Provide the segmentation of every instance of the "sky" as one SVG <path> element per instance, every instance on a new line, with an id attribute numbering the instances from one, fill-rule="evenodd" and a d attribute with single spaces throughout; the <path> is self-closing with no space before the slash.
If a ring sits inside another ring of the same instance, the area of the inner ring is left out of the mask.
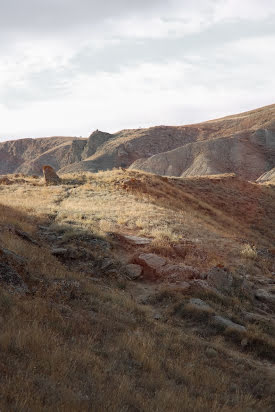
<path id="1" fill-rule="evenodd" d="M 275 0 L 62 0 L 0 0 L 0 140 L 58 135 L 71 136 L 87 136 L 95 129 L 112 132 L 123 129 L 164 125 L 183 125 L 211 119 L 275 103 Z"/>

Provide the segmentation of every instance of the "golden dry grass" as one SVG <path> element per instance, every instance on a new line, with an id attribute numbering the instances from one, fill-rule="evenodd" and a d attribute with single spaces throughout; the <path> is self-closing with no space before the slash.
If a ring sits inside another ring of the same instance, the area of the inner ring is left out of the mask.
<path id="1" fill-rule="evenodd" d="M 31 290 L 27 295 L 11 293 L 4 287 L 0 287 L 0 364 L 1 372 L 0 404 L 2 410 L 69 411 L 246 411 L 272 411 L 274 407 L 274 376 L 268 359 L 274 344 L 261 325 L 249 325 L 248 338 L 255 346 L 244 350 L 238 340 L 211 334 L 205 320 L 209 314 L 201 314 L 189 304 L 180 314 L 175 309 L 188 302 L 189 296 L 164 290 L 152 298 L 154 303 L 142 305 L 134 297 L 135 284 L 108 278 L 95 282 L 82 272 L 62 263 L 50 253 L 51 244 L 38 239 L 38 225 L 45 225 L 62 234 L 65 242 L 79 245 L 82 233 L 89 233 L 108 238 L 109 232 L 145 235 L 154 239 L 146 250 L 165 254 L 169 260 L 181 262 L 181 258 L 173 256 L 173 245 L 185 239 L 193 240 L 183 262 L 205 269 L 216 263 L 228 264 L 233 268 L 240 264 L 248 265 L 249 256 L 241 256 L 242 245 L 241 238 L 245 237 L 250 246 L 265 247 L 272 245 L 272 216 L 274 204 L 274 192 L 251 184 L 237 181 L 230 177 L 202 179 L 168 179 L 142 173 L 117 171 L 66 177 L 62 186 L 45 187 L 38 181 L 36 187 L 30 184 L 7 186 L 0 186 L 0 245 L 26 259 L 24 279 Z M 229 314 L 237 321 L 241 320 L 240 308 L 252 309 L 249 300 L 243 301 L 236 296 L 230 296 L 222 302 L 214 296 L 204 296 L 214 310 Z M 40 247 L 29 243 L 7 229 L 11 226 L 24 230 L 40 242 Z M 269 264 L 257 256 L 255 273 L 269 271 Z M 213 358 L 207 355 L 207 347 L 214 347 L 218 355 Z M 162 320 L 153 319 L 156 312 L 162 313 Z"/>

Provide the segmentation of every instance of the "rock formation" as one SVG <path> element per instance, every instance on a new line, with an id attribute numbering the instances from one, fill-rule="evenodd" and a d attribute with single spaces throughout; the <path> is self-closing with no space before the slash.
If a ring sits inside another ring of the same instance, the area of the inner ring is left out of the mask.
<path id="1" fill-rule="evenodd" d="M 61 181 L 61 180 L 52 167 L 48 165 L 44 166 L 43 167 L 43 173 L 46 185 L 55 185 L 60 183 Z"/>

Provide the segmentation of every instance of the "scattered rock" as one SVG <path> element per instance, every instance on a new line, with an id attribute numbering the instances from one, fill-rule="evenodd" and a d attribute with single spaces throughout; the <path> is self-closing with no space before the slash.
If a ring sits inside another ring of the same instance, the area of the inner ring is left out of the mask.
<path id="1" fill-rule="evenodd" d="M 208 284 L 206 280 L 200 279 L 193 279 L 195 280 L 190 281 L 190 285 L 194 293 L 201 292 L 205 293 L 206 294 L 210 294 L 215 295 L 223 299 L 224 297 L 218 290 Z"/>
<path id="2" fill-rule="evenodd" d="M 170 283 L 166 285 L 165 286 L 173 290 L 182 292 L 183 293 L 187 292 L 190 288 L 190 284 L 184 281 L 177 281 L 174 283 Z"/>
<path id="3" fill-rule="evenodd" d="M 46 185 L 53 185 L 60 184 L 61 182 L 61 180 L 52 167 L 48 165 L 44 166 L 43 167 L 43 173 Z"/>
<path id="4" fill-rule="evenodd" d="M 104 271 L 105 271 L 113 267 L 114 263 L 114 261 L 110 258 L 104 258 L 102 261 L 101 266 L 101 270 Z"/>
<path id="5" fill-rule="evenodd" d="M 248 344 L 248 339 L 247 338 L 243 338 L 241 341 L 241 345 L 243 348 L 247 346 Z"/>
<path id="6" fill-rule="evenodd" d="M 68 251 L 68 249 L 64 248 L 53 248 L 52 250 L 52 254 L 55 256 L 59 257 L 63 257 L 67 255 Z"/>
<path id="7" fill-rule="evenodd" d="M 212 310 L 212 308 L 207 303 L 202 300 L 198 298 L 192 298 L 189 300 L 189 304 L 191 304 L 191 305 L 196 307 L 202 310 Z"/>
<path id="8" fill-rule="evenodd" d="M 241 292 L 248 298 L 253 299 L 254 297 L 253 283 L 249 281 L 246 279 L 244 279 L 241 284 L 240 289 L 241 287 Z"/>
<path id="9" fill-rule="evenodd" d="M 245 331 L 246 333 L 246 329 L 245 327 L 219 315 L 215 315 L 212 319 L 213 323 L 218 327 L 224 329 L 230 329 L 231 331 L 244 333 Z"/>
<path id="10" fill-rule="evenodd" d="M 151 253 L 144 253 L 137 256 L 139 257 L 135 259 L 135 263 L 140 264 L 143 268 L 144 274 L 149 276 L 153 276 L 159 273 L 160 273 L 160 269 L 165 265 L 166 261 L 166 259 L 155 254 Z"/>
<path id="11" fill-rule="evenodd" d="M 187 278 L 189 279 L 194 278 L 198 278 L 200 277 L 200 273 L 198 270 L 191 266 L 183 265 L 179 265 L 167 264 L 167 265 L 161 267 L 161 275 L 165 277 L 175 278 L 179 277 L 180 278 Z"/>
<path id="12" fill-rule="evenodd" d="M 143 237 L 133 236 L 128 235 L 124 235 L 123 238 L 129 243 L 133 245 L 139 245 L 137 246 L 147 245 L 151 243 L 152 241 L 151 239 Z"/>
<path id="13" fill-rule="evenodd" d="M 275 304 L 275 295 L 273 295 L 266 290 L 264 289 L 258 289 L 257 291 L 256 289 L 255 295 L 256 299 L 257 299 L 262 302 L 270 304 Z"/>
<path id="14" fill-rule="evenodd" d="M 143 269 L 140 265 L 134 264 L 130 264 L 126 265 L 125 269 L 128 277 L 133 280 L 139 278 L 141 276 Z"/>
<path id="15" fill-rule="evenodd" d="M 207 347 L 205 351 L 205 352 L 207 356 L 207 357 L 212 358 L 213 358 L 217 357 L 218 353 L 214 348 L 208 347 Z"/>
<path id="16" fill-rule="evenodd" d="M 32 238 L 29 234 L 21 230 L 14 228 L 13 233 L 14 233 L 18 236 L 22 238 L 24 240 L 35 245 L 38 245 L 38 242 Z"/>
<path id="17" fill-rule="evenodd" d="M 214 267 L 208 272 L 207 277 L 207 282 L 212 286 L 221 291 L 226 291 L 226 292 L 230 291 L 233 282 L 233 278 L 229 271 L 225 268 L 218 267 Z"/>
<path id="18" fill-rule="evenodd" d="M 4 248 L 0 248 L 0 257 L 7 259 L 8 261 L 13 260 L 11 261 L 17 265 L 24 265 L 22 264 L 26 263 L 26 259 L 20 256 L 9 250 Z"/>

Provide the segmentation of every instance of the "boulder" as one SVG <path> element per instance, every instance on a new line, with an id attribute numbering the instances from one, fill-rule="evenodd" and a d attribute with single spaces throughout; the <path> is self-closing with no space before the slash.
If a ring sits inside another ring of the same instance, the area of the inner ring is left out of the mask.
<path id="1" fill-rule="evenodd" d="M 46 185 L 55 185 L 61 183 L 61 180 L 52 167 L 48 165 L 44 166 L 43 167 L 43 173 Z"/>
<path id="2" fill-rule="evenodd" d="M 209 285 L 214 287 L 219 290 L 225 292 L 229 292 L 232 286 L 233 282 L 233 278 L 230 272 L 225 268 L 220 267 L 216 266 L 218 267 L 213 267 L 207 274 L 207 281 Z"/>
<path id="3" fill-rule="evenodd" d="M 142 266 L 144 274 L 150 276 L 148 277 L 155 276 L 156 274 L 160 274 L 162 266 L 164 266 L 166 262 L 166 259 L 155 254 L 151 253 L 142 253 L 136 258 L 134 263 L 136 263 Z"/>
<path id="4" fill-rule="evenodd" d="M 133 280 L 139 278 L 141 276 L 143 269 L 140 265 L 134 264 L 130 264 L 126 265 L 125 269 L 128 277 Z"/>

